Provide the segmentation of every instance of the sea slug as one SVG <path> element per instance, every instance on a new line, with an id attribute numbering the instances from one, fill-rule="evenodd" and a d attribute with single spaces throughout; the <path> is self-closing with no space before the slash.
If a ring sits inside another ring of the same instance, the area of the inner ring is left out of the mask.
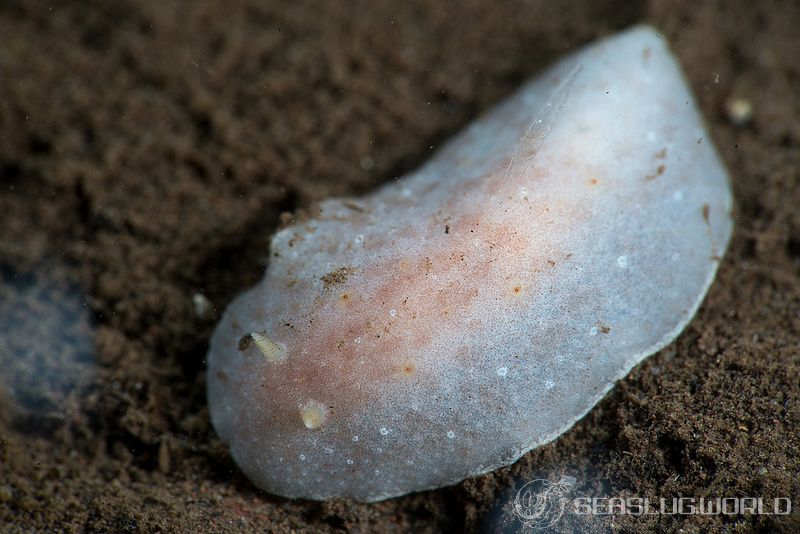
<path id="1" fill-rule="evenodd" d="M 446 485 L 506 465 L 569 428 L 636 364 L 674 339 L 695 313 L 713 279 L 732 232 L 731 197 L 727 177 L 680 70 L 661 36 L 649 27 L 637 27 L 566 57 L 468 127 L 417 171 L 362 198 L 325 200 L 310 219 L 279 230 L 272 239 L 269 267 L 262 282 L 230 304 L 212 338 L 208 358 L 208 397 L 212 423 L 241 468 L 259 487 L 282 496 L 322 499 L 336 496 L 371 501 Z"/>

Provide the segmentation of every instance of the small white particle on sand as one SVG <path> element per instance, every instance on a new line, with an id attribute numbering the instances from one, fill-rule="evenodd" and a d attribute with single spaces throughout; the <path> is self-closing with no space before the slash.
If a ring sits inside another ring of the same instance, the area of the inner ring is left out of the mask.
<path id="1" fill-rule="evenodd" d="M 499 367 L 496 371 L 497 375 L 501 377 L 505 377 L 506 376 L 508 371 L 507 367 Z"/>
<path id="2" fill-rule="evenodd" d="M 545 383 L 545 385 L 547 389 L 551 389 L 555 386 L 555 382 L 554 382 L 551 380 L 547 380 Z"/>
<path id="3" fill-rule="evenodd" d="M 395 309 L 391 309 L 389 312 L 389 314 L 391 317 L 395 317 L 397 314 L 396 310 Z"/>
<path id="4" fill-rule="evenodd" d="M 598 328 L 593 326 L 590 330 L 589 333 L 590 336 L 594 336 L 597 335 L 598 331 Z"/>
<path id="5" fill-rule="evenodd" d="M 750 122 L 753 116 L 753 105 L 749 100 L 742 98 L 731 98 L 726 101 L 724 105 L 725 110 L 728 120 L 733 124 L 740 127 L 745 126 Z"/>
<path id="6" fill-rule="evenodd" d="M 388 429 L 385 427 L 381 427 L 380 430 L 381 435 L 386 436 L 390 433 L 389 429 Z"/>
<path id="7" fill-rule="evenodd" d="M 213 306 L 209 299 L 204 294 L 197 292 L 192 297 L 192 304 L 195 317 L 202 320 L 207 320 L 212 316 Z"/>
<path id="8" fill-rule="evenodd" d="M 346 462 L 348 465 L 353 465 L 353 463 L 354 463 L 352 459 L 347 459 Z"/>
<path id="9" fill-rule="evenodd" d="M 359 441 L 359 439 L 357 435 L 354 435 L 352 439 L 353 442 L 355 442 Z"/>
<path id="10" fill-rule="evenodd" d="M 618 257 L 616 261 L 619 268 L 624 269 L 628 268 L 628 260 L 626 256 L 623 255 Z"/>
<path id="11" fill-rule="evenodd" d="M 451 439 L 452 439 L 456 436 L 455 435 L 453 431 L 448 431 L 447 433 L 447 437 Z"/>
<path id="12" fill-rule="evenodd" d="M 306 457 L 304 454 L 300 454 L 299 457 L 300 460 L 303 461 L 307 458 Z"/>
<path id="13" fill-rule="evenodd" d="M 355 238 L 355 242 L 359 244 L 362 244 L 364 241 L 364 235 L 362 234 L 358 234 Z"/>
<path id="14" fill-rule="evenodd" d="M 324 450 L 326 453 L 331 454 L 333 453 L 333 449 L 329 447 L 326 447 Z"/>

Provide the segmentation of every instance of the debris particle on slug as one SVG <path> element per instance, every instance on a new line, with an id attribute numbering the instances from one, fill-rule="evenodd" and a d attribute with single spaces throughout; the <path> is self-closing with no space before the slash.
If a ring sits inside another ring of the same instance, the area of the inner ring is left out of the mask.
<path id="1" fill-rule="evenodd" d="M 312 400 L 301 409 L 301 418 L 306 428 L 311 429 L 316 429 L 322 426 L 326 419 L 327 415 L 327 410 L 325 406 Z"/>
<path id="2" fill-rule="evenodd" d="M 284 347 L 262 334 L 253 331 L 249 336 L 258 349 L 269 362 L 278 362 L 284 359 L 285 355 L 285 351 Z"/>

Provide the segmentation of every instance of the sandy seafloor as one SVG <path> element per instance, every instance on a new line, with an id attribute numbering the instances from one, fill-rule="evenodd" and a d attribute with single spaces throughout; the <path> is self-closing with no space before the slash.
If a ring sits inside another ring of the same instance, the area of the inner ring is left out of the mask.
<path id="1" fill-rule="evenodd" d="M 507 2 L 384 1 L 87 1 L 57 2 L 5 0 L 0 4 L 0 532 L 480 532 L 497 498 L 516 481 L 575 477 L 574 495 L 602 497 L 627 496 L 791 497 L 796 511 L 789 516 L 592 516 L 565 514 L 551 532 L 800 532 L 800 79 L 800 8 L 795 1 Z M 262 277 L 269 241 L 281 215 L 332 195 L 361 194 L 418 166 L 441 143 L 548 63 L 593 39 L 643 21 L 660 28 L 679 58 L 731 177 L 736 201 L 734 237 L 701 311 L 676 341 L 635 368 L 596 408 L 557 441 L 530 453 L 514 465 L 452 487 L 371 504 L 293 501 L 261 493 L 239 472 L 209 424 L 205 395 L 204 356 L 215 321 L 232 298 Z M 725 107 L 736 98 L 752 103 L 751 121 L 737 126 Z M 212 308 L 195 310 L 192 297 L 202 292 Z"/>

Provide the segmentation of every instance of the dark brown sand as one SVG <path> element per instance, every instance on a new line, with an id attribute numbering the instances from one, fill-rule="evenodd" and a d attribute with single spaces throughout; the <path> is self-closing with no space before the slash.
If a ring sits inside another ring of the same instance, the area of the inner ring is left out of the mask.
<path id="1" fill-rule="evenodd" d="M 664 516 L 656 518 L 565 515 L 555 528 L 560 532 L 800 532 L 800 127 L 800 8 L 796 2 L 732 0 L 620 2 L 270 1 L 115 1 L 58 2 L 3 0 L 0 13 L 0 531 L 141 532 L 435 532 L 478 531 L 495 497 L 516 479 L 576 477 L 576 495 L 595 496 L 791 497 L 796 511 L 790 516 Z M 571 431 L 510 467 L 453 487 L 373 504 L 291 501 L 261 493 L 240 474 L 208 423 L 203 357 L 215 320 L 233 297 L 262 277 L 270 236 L 284 213 L 332 195 L 360 194 L 417 166 L 448 137 L 564 52 L 643 20 L 662 30 L 682 63 L 732 179 L 737 203 L 733 241 L 704 305 L 678 340 L 639 366 Z M 752 122 L 737 127 L 724 109 L 736 97 L 753 103 Z M 194 294 L 203 293 L 214 306 L 208 317 L 192 310 Z"/>

